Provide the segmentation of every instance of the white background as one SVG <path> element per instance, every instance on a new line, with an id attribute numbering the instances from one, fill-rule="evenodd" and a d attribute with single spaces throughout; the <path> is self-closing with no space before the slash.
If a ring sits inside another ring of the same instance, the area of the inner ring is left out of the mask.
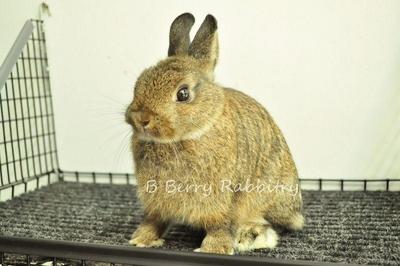
<path id="1" fill-rule="evenodd" d="M 62 169 L 70 170 L 132 172 L 132 163 L 128 145 L 129 127 L 124 124 L 122 112 L 131 99 L 133 84 L 142 70 L 164 58 L 167 54 L 169 25 L 176 16 L 187 11 L 192 12 L 197 18 L 192 35 L 208 12 L 213 14 L 219 21 L 220 60 L 216 70 L 216 80 L 223 85 L 239 89 L 260 101 L 272 115 L 286 136 L 302 178 L 400 178 L 400 1 L 353 0 L 349 1 L 261 1 L 171 1 L 152 1 L 70 0 L 65 1 L 48 1 L 52 16 L 45 19 L 52 87 L 54 95 L 58 144 Z M 25 19 L 38 16 L 39 1 L 0 0 L 0 61 L 4 58 Z"/>

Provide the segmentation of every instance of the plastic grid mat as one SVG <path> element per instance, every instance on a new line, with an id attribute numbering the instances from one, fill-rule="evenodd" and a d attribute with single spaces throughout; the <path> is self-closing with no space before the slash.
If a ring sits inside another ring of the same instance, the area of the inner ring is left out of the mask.
<path id="1" fill-rule="evenodd" d="M 400 265 L 400 192 L 360 191 L 303 191 L 304 207 L 307 224 L 302 232 L 280 232 L 281 237 L 278 247 L 272 250 L 261 249 L 243 254 L 253 256 L 262 256 L 281 259 L 388 265 Z M 8 201 L 0 203 L 0 235 L 7 235 L 28 237 L 38 239 L 51 239 L 127 246 L 131 235 L 142 219 L 141 205 L 135 200 L 135 187 L 131 185 L 93 184 L 59 182 L 27 193 Z M 199 246 L 205 233 L 180 225 L 175 225 L 166 236 L 165 249 L 189 251 Z"/>

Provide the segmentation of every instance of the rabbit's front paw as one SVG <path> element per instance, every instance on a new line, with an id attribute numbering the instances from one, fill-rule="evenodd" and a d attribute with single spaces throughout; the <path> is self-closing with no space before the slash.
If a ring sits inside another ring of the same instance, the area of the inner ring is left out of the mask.
<path id="1" fill-rule="evenodd" d="M 213 253 L 220 254 L 232 255 L 234 254 L 234 250 L 233 247 L 225 246 L 204 246 L 206 247 L 202 247 L 192 250 L 195 252 Z"/>
<path id="2" fill-rule="evenodd" d="M 138 235 L 140 236 L 133 237 L 129 242 L 129 244 L 139 247 L 159 247 L 163 245 L 164 243 L 164 239 L 160 238 L 150 238 L 146 236 L 144 236 Z"/>
<path id="3" fill-rule="evenodd" d="M 196 252 L 215 253 L 220 254 L 233 255 L 234 253 L 233 242 L 231 238 L 232 237 L 225 236 L 227 237 L 217 236 L 207 235 L 204 239 L 200 248 L 193 250 Z"/>
<path id="4" fill-rule="evenodd" d="M 146 224 L 141 224 L 133 234 L 130 241 L 129 240 L 129 244 L 139 247 L 159 247 L 163 245 L 164 243 L 164 239 L 160 238 L 158 233 L 157 232 L 157 228 L 152 225 Z"/>
<path id="5" fill-rule="evenodd" d="M 139 247 L 159 247 L 163 245 L 165 240 L 161 238 L 166 229 L 167 224 L 159 221 L 160 220 L 153 217 L 146 217 L 145 219 L 139 226 L 132 235 L 131 239 L 129 242 L 129 244 Z"/>

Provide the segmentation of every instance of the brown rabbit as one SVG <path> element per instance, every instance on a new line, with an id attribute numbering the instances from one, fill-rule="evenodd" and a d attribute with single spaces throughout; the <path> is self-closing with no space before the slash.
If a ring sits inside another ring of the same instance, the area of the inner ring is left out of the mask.
<path id="1" fill-rule="evenodd" d="M 198 251 L 228 254 L 260 248 L 272 248 L 277 245 L 278 237 L 271 225 L 279 225 L 296 231 L 303 227 L 302 202 L 296 167 L 282 133 L 264 108 L 252 98 L 236 90 L 222 87 L 214 82 L 213 73 L 218 56 L 217 21 L 212 15 L 207 15 L 191 43 L 189 33 L 194 21 L 193 15 L 186 13 L 176 18 L 171 26 L 168 58 L 143 71 L 135 85 L 134 98 L 126 112 L 126 120 L 133 128 L 132 147 L 136 169 L 138 196 L 144 207 L 144 220 L 133 234 L 130 244 L 142 247 L 154 247 L 163 245 L 162 237 L 169 223 L 178 222 L 205 229 L 206 235 Z"/>

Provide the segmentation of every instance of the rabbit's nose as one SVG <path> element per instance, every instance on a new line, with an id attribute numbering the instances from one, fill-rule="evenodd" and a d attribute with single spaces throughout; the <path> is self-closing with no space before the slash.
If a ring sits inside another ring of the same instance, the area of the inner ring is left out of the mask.
<path id="1" fill-rule="evenodd" d="M 140 121 L 141 124 L 143 128 L 145 128 L 149 126 L 151 118 L 151 115 L 147 112 L 141 112 Z"/>
<path id="2" fill-rule="evenodd" d="M 150 125 L 151 120 L 152 118 L 150 113 L 141 111 L 139 112 L 135 112 L 134 115 L 135 120 L 137 125 L 143 128 L 143 129 L 147 129 Z"/>
<path id="3" fill-rule="evenodd" d="M 149 125 L 150 121 L 150 119 L 142 119 L 140 123 L 141 123 L 141 125 L 145 128 Z"/>

